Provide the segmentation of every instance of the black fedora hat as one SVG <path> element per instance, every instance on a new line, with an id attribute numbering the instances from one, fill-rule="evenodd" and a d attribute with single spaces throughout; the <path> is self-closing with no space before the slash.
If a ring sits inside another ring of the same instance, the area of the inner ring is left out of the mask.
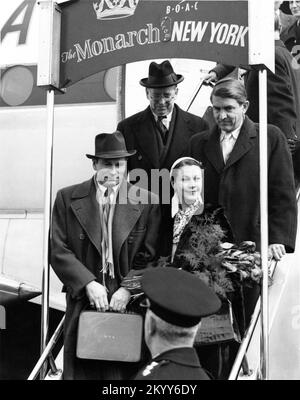
<path id="1" fill-rule="evenodd" d="M 122 133 L 118 131 L 111 133 L 102 133 L 98 134 L 95 138 L 95 155 L 87 154 L 86 155 L 89 159 L 100 158 L 120 158 L 132 156 L 136 153 L 136 150 L 127 150 L 124 137 Z"/>
<path id="2" fill-rule="evenodd" d="M 141 79 L 140 82 L 141 85 L 148 88 L 159 88 L 172 86 L 177 84 L 183 81 L 184 77 L 180 75 L 174 73 L 172 66 L 168 60 L 164 60 L 160 65 L 155 62 L 151 62 L 149 68 L 149 74 L 148 78 Z"/>
<path id="3" fill-rule="evenodd" d="M 216 294 L 200 279 L 193 274 L 189 272 L 171 267 L 156 267 L 146 269 L 142 276 L 141 283 L 142 289 L 150 302 L 150 310 L 159 317 L 165 321 L 177 326 L 188 327 L 194 326 L 200 322 L 201 318 L 215 313 L 221 308 L 221 302 Z"/>

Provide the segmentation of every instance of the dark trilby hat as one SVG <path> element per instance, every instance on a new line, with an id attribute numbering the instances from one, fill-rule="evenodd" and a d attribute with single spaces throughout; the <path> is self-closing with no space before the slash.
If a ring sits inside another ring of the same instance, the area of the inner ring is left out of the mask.
<path id="1" fill-rule="evenodd" d="M 191 273 L 171 267 L 158 267 L 146 269 L 143 274 L 141 282 L 142 288 L 150 302 L 150 309 L 159 317 L 165 321 L 177 326 L 188 327 L 194 326 L 200 322 L 201 318 L 213 314 L 217 312 L 221 306 L 221 302 L 216 294 L 203 282 L 197 277 Z"/>
<path id="2" fill-rule="evenodd" d="M 145 87 L 152 88 L 159 88 L 171 86 L 176 85 L 184 80 L 184 76 L 180 75 L 174 73 L 172 66 L 168 60 L 164 60 L 160 65 L 155 62 L 151 62 L 149 67 L 149 71 L 148 78 L 140 79 L 140 84 Z"/>
<path id="3" fill-rule="evenodd" d="M 102 133 L 98 134 L 95 138 L 95 155 L 86 154 L 87 157 L 92 159 L 97 158 L 120 158 L 132 156 L 136 153 L 136 150 L 127 150 L 124 137 L 122 133 L 118 131 L 111 133 Z"/>

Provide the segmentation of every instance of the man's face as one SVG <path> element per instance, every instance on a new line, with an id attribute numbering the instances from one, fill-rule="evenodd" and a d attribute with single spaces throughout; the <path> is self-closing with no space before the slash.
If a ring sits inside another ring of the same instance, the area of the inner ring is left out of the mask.
<path id="1" fill-rule="evenodd" d="M 110 187 L 118 185 L 123 179 L 126 172 L 127 162 L 127 158 L 119 158 L 117 159 L 95 159 L 93 162 L 93 167 L 97 172 L 97 180 L 102 186 Z"/>
<path id="2" fill-rule="evenodd" d="M 289 3 L 290 9 L 293 15 L 298 19 L 300 19 L 300 1 L 289 1 Z"/>
<path id="3" fill-rule="evenodd" d="M 178 89 L 175 85 L 170 87 L 162 88 L 147 88 L 146 91 L 147 97 L 149 101 L 152 112 L 159 116 L 163 116 L 167 115 L 171 113 L 173 109 L 174 103 L 177 97 Z"/>
<path id="4" fill-rule="evenodd" d="M 213 112 L 215 120 L 220 129 L 228 133 L 232 132 L 236 129 L 241 125 L 249 105 L 248 101 L 240 105 L 235 99 L 229 98 L 224 98 L 213 96 L 212 99 Z"/>

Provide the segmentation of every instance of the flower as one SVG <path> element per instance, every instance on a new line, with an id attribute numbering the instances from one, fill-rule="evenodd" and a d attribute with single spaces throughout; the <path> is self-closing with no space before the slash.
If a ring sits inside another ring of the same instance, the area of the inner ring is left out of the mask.
<path id="1" fill-rule="evenodd" d="M 262 277 L 260 254 L 255 251 L 256 246 L 254 242 L 246 241 L 239 244 L 239 245 L 222 241 L 225 237 L 225 233 L 217 222 L 214 213 L 207 215 L 203 215 L 203 218 L 194 219 L 190 224 L 180 239 L 184 244 L 178 247 L 172 265 L 169 259 L 161 258 L 158 262 L 158 266 L 172 266 L 186 270 L 193 273 L 211 287 L 220 298 L 224 300 L 233 292 L 243 285 L 252 285 L 256 282 L 259 283 Z"/>

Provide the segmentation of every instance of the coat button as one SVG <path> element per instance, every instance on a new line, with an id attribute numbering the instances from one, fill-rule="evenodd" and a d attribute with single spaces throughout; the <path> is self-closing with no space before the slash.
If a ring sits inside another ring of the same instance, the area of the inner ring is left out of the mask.
<path id="1" fill-rule="evenodd" d="M 85 234 L 80 234 L 79 237 L 80 240 L 84 240 L 85 238 Z"/>
<path id="2" fill-rule="evenodd" d="M 142 160 L 142 156 L 140 155 L 138 155 L 138 159 L 139 161 Z"/>

